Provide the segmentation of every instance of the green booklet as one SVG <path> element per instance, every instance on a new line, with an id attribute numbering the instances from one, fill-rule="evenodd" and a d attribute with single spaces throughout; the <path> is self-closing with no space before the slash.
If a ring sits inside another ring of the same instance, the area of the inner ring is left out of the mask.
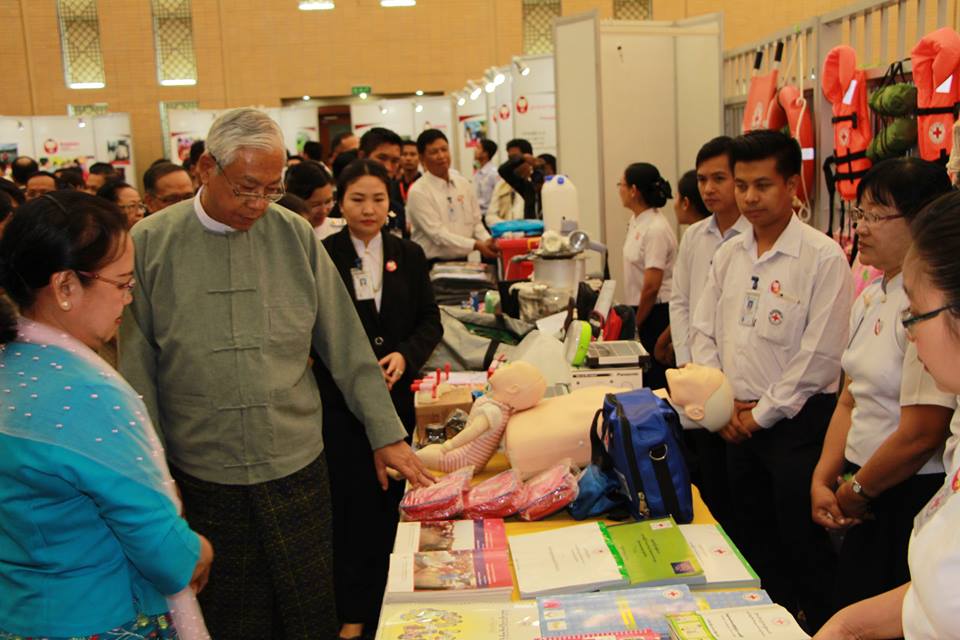
<path id="1" fill-rule="evenodd" d="M 666 618 L 670 626 L 670 640 L 760 640 L 809 640 L 809 636 L 803 631 L 788 611 L 779 605 L 764 605 L 752 607 L 722 609 L 707 611 L 667 614 Z"/>
<path id="2" fill-rule="evenodd" d="M 670 584 L 700 584 L 705 582 L 706 578 L 700 562 L 672 517 L 662 519 L 648 520 L 608 527 L 609 535 L 626 568 L 631 585 L 652 586 Z"/>

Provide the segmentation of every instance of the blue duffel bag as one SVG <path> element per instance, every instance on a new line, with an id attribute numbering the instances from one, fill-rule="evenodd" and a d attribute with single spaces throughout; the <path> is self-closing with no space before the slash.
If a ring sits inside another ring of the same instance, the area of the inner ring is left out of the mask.
<path id="1" fill-rule="evenodd" d="M 647 388 L 606 395 L 602 409 L 595 415 L 591 431 L 594 462 L 605 472 L 617 478 L 627 498 L 630 513 L 635 519 L 661 518 L 671 514 L 678 523 L 690 523 L 693 518 L 691 484 L 682 449 L 681 429 L 678 416 L 668 402 L 657 397 Z"/>

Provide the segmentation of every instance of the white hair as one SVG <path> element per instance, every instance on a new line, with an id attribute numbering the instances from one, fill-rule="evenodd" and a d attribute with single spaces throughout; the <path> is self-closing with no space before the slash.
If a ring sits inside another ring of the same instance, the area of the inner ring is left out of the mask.
<path id="1" fill-rule="evenodd" d="M 285 150 L 282 131 L 277 123 L 264 112 L 253 108 L 237 108 L 229 111 L 219 116 L 211 126 L 205 144 L 205 150 L 210 154 L 224 167 L 231 165 L 238 150 L 243 148 L 267 151 Z"/>

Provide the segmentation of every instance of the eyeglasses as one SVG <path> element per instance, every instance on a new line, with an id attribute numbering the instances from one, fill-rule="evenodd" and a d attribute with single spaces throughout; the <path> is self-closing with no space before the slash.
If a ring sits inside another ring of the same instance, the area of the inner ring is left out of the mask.
<path id="1" fill-rule="evenodd" d="M 904 309 L 900 316 L 902 325 L 909 334 L 913 335 L 916 324 L 935 318 L 944 311 L 958 308 L 958 305 L 952 304 L 948 304 L 923 314 L 913 315 L 909 309 Z"/>
<path id="2" fill-rule="evenodd" d="M 52 193 L 56 189 L 29 189 L 24 192 L 25 199 L 30 200 L 38 198 L 48 193 Z"/>
<path id="3" fill-rule="evenodd" d="M 865 210 L 857 206 L 853 206 L 851 209 L 851 214 L 855 223 L 864 223 L 871 224 L 905 217 L 901 214 L 897 214 L 882 216 Z"/>
<path id="4" fill-rule="evenodd" d="M 163 204 L 168 206 L 186 200 L 190 199 L 194 197 L 194 193 L 178 193 L 170 194 L 161 198 L 156 199 Z"/>
<path id="5" fill-rule="evenodd" d="M 145 214 L 147 210 L 146 206 L 141 202 L 131 203 L 123 205 L 118 205 L 120 209 L 126 213 L 139 212 Z"/>
<path id="6" fill-rule="evenodd" d="M 210 153 L 210 156 L 215 162 L 221 174 L 230 186 L 234 196 L 238 199 L 246 201 L 249 204 L 253 204 L 260 200 L 264 200 L 271 203 L 276 203 L 285 195 L 285 191 L 282 186 L 278 189 L 269 190 L 262 193 L 254 192 L 242 192 L 227 176 L 223 167 L 218 159 Z"/>
<path id="7" fill-rule="evenodd" d="M 123 282 L 106 277 L 96 273 L 78 270 L 75 272 L 82 276 L 93 279 L 102 281 L 109 284 L 116 286 L 119 290 L 132 293 L 136 283 L 135 279 L 131 277 L 128 281 Z"/>

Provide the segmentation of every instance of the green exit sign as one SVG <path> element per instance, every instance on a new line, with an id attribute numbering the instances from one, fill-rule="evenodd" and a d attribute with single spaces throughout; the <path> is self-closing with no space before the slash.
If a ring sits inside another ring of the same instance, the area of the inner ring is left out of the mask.
<path id="1" fill-rule="evenodd" d="M 352 86 L 352 96 L 359 96 L 362 94 L 369 96 L 372 92 L 371 86 Z"/>

